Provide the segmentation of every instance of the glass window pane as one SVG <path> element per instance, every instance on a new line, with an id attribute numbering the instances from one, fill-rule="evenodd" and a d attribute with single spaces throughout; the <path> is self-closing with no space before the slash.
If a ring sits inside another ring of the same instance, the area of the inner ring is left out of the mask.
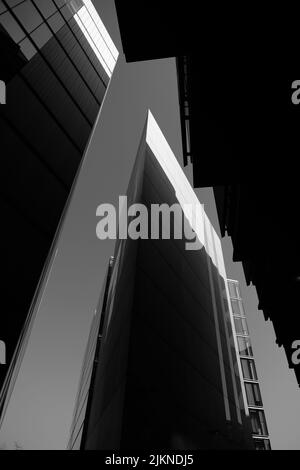
<path id="1" fill-rule="evenodd" d="M 54 33 L 55 33 L 59 30 L 66 24 L 60 13 L 58 12 L 50 18 L 49 17 L 48 22 L 51 28 L 53 29 Z"/>
<path id="2" fill-rule="evenodd" d="M 47 18 L 51 15 L 54 14 L 57 9 L 52 1 L 53 0 L 33 0 L 33 2 L 38 8 L 42 15 L 46 18 Z"/>
<path id="3" fill-rule="evenodd" d="M 61 11 L 64 17 L 67 21 L 73 16 L 73 13 L 70 7 L 71 6 L 65 5 L 66 6 L 62 8 Z"/>
<path id="4" fill-rule="evenodd" d="M 252 379 L 249 364 L 250 360 L 249 362 L 247 359 L 241 359 L 241 363 L 243 375 L 244 380 L 245 379 Z"/>
<path id="5" fill-rule="evenodd" d="M 238 285 L 237 284 L 232 282 L 228 282 L 229 289 L 230 295 L 230 297 L 236 298 L 240 298 L 239 297 Z"/>
<path id="6" fill-rule="evenodd" d="M 21 50 L 22 52 L 29 61 L 37 52 L 37 49 L 33 46 L 32 42 L 27 38 L 25 38 L 20 44 Z"/>
<path id="7" fill-rule="evenodd" d="M 50 30 L 46 24 L 44 23 L 35 31 L 31 34 L 31 36 L 34 40 L 39 48 L 43 47 L 46 42 L 52 37 L 52 34 Z"/>
<path id="8" fill-rule="evenodd" d="M 239 307 L 238 302 L 237 300 L 231 300 L 232 310 L 234 315 L 240 315 Z"/>
<path id="9" fill-rule="evenodd" d="M 228 282 L 229 291 L 230 295 L 230 297 L 235 297 L 235 295 L 234 284 L 230 282 Z"/>
<path id="10" fill-rule="evenodd" d="M 244 316 L 244 311 L 243 306 L 241 301 L 237 300 L 231 300 L 231 304 L 233 313 L 234 315 L 243 316 Z"/>
<path id="11" fill-rule="evenodd" d="M 248 404 L 250 406 L 262 406 L 262 401 L 260 392 L 259 387 L 259 385 L 255 383 L 245 383 L 245 386 Z"/>
<path id="12" fill-rule="evenodd" d="M 268 435 L 268 431 L 265 418 L 264 412 L 261 410 L 250 410 L 250 414 L 252 429 L 253 434 L 266 436 Z"/>
<path id="13" fill-rule="evenodd" d="M 44 21 L 36 9 L 31 2 L 27 1 L 27 2 L 21 4 L 14 9 L 14 11 L 18 17 L 21 22 L 29 33 Z"/>
<path id="14" fill-rule="evenodd" d="M 84 4 L 83 0 L 67 0 L 67 2 L 74 13 L 77 13 L 84 5 Z"/>
<path id="15" fill-rule="evenodd" d="M 7 12 L 0 16 L 0 23 L 8 33 L 13 40 L 17 43 L 26 36 L 25 35 L 25 34 L 18 24 L 9 12 Z"/>
<path id="16" fill-rule="evenodd" d="M 271 448 L 270 441 L 267 439 L 264 440 L 265 446 L 265 450 L 271 450 Z"/>
<path id="17" fill-rule="evenodd" d="M 252 356 L 253 354 L 250 339 L 248 338 L 246 338 L 238 337 L 238 344 L 240 355 L 245 356 Z"/>
<path id="18" fill-rule="evenodd" d="M 244 334 L 249 334 L 249 332 L 246 319 L 244 318 L 242 318 L 242 322 Z"/>
<path id="19" fill-rule="evenodd" d="M 248 332 L 246 320 L 243 318 L 239 318 L 235 317 L 234 320 L 236 332 L 237 334 L 248 335 Z"/>
<path id="20" fill-rule="evenodd" d="M 234 318 L 235 329 L 237 334 L 243 334 L 241 319 L 239 318 Z"/>
<path id="21" fill-rule="evenodd" d="M 257 380 L 257 375 L 254 361 L 249 359 L 241 359 L 241 363 L 243 372 L 243 375 L 244 379 Z"/>
<path id="22" fill-rule="evenodd" d="M 66 1 L 69 1 L 67 0 L 54 0 L 54 1 L 57 6 L 58 7 L 60 8 L 66 5 Z"/>
<path id="23" fill-rule="evenodd" d="M 5 10 L 6 12 L 6 8 L 1 0 L 0 1 L 0 14 L 4 12 Z"/>
<path id="24" fill-rule="evenodd" d="M 254 442 L 255 450 L 271 450 L 270 441 L 267 439 L 254 439 Z"/>
<path id="25" fill-rule="evenodd" d="M 28 1 L 26 0 L 6 0 L 8 5 L 11 7 L 13 7 L 19 4 L 25 2 L 23 1 Z"/>

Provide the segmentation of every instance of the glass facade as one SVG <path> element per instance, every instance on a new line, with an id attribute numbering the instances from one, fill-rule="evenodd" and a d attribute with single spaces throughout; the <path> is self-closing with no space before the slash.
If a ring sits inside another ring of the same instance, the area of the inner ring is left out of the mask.
<path id="1" fill-rule="evenodd" d="M 267 426 L 264 412 L 263 405 L 254 358 L 250 337 L 240 292 L 238 281 L 232 280 L 228 280 L 228 285 L 230 296 L 231 306 L 234 323 L 235 332 L 237 340 L 239 356 L 243 377 L 243 384 L 247 399 L 247 404 L 250 418 L 255 450 L 269 450 L 271 449 Z"/>
<path id="2" fill-rule="evenodd" d="M 22 0 L 18 1 L 0 0 L 0 23 L 2 26 L 19 47 L 28 61 L 55 35 L 66 25 L 75 31 L 77 25 L 85 37 L 91 48 L 101 64 L 109 78 L 112 73 L 118 56 L 118 52 L 110 38 L 91 1 L 85 0 Z"/>
<path id="3" fill-rule="evenodd" d="M 1 106 L 0 114 L 3 184 L 0 199 L 0 210 L 7 215 L 7 230 L 1 234 L 1 245 L 9 247 L 2 261 L 7 275 L 3 290 L 4 309 L 8 313 L 1 327 L 9 345 L 7 356 L 8 369 L 0 377 L 0 387 L 3 386 L 0 401 L 0 413 L 5 410 L 28 338 L 41 285 L 55 251 L 54 247 L 65 215 L 87 146 L 117 60 L 118 52 L 92 3 L 87 0 L 0 0 L 1 74 L 6 86 L 7 98 L 5 106 Z M 24 232 L 23 246 L 27 249 L 18 250 L 17 229 L 16 222 L 21 219 Z M 15 297 L 15 286 L 12 280 L 15 276 L 18 272 L 18 298 L 12 307 L 11 299 Z"/>

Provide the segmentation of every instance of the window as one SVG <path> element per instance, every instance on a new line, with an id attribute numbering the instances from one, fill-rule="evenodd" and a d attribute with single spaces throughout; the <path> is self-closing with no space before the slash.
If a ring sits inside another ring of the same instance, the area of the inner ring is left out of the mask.
<path id="1" fill-rule="evenodd" d="M 29 61 L 37 52 L 37 49 L 36 49 L 28 38 L 25 38 L 24 40 L 20 42 L 20 47 L 22 52 Z"/>
<path id="2" fill-rule="evenodd" d="M 66 2 L 66 0 L 54 0 L 55 3 L 58 8 L 63 8 L 61 7 L 65 6 Z"/>
<path id="3" fill-rule="evenodd" d="M 250 406 L 263 406 L 259 387 L 260 386 L 256 383 L 245 383 L 246 392 L 248 404 Z"/>
<path id="4" fill-rule="evenodd" d="M 252 439 L 254 440 L 254 444 L 255 450 L 271 450 L 270 441 L 267 439 Z"/>
<path id="5" fill-rule="evenodd" d="M 52 34 L 50 30 L 46 24 L 44 22 L 40 27 L 31 34 L 31 36 L 35 42 L 38 48 L 42 48 L 45 44 L 52 36 Z"/>
<path id="6" fill-rule="evenodd" d="M 67 0 L 67 2 L 75 14 L 76 13 L 84 6 L 84 1 L 82 0 Z"/>
<path id="7" fill-rule="evenodd" d="M 16 7 L 14 8 L 14 12 L 17 16 L 27 31 L 30 32 L 32 31 L 40 25 L 43 21 L 42 17 L 40 15 L 32 3 L 27 1 L 27 2 L 22 3 Z"/>
<path id="8" fill-rule="evenodd" d="M 0 1 L 0 14 L 4 12 L 5 10 L 6 12 L 6 8 L 1 0 Z"/>
<path id="9" fill-rule="evenodd" d="M 13 7 L 21 3 L 23 3 L 28 0 L 6 0 L 9 6 L 12 7 Z"/>
<path id="10" fill-rule="evenodd" d="M 65 5 L 61 10 L 62 13 L 66 21 L 68 21 L 71 17 L 72 19 L 73 13 L 69 5 Z"/>
<path id="11" fill-rule="evenodd" d="M 25 34 L 18 24 L 9 12 L 7 12 L 0 16 L 0 23 L 8 33 L 13 40 L 17 43 L 26 36 L 25 35 Z"/>
<path id="12" fill-rule="evenodd" d="M 241 316 L 245 316 L 245 314 L 243 306 L 243 302 L 241 301 L 239 301 L 239 305 L 240 313 Z"/>
<path id="13" fill-rule="evenodd" d="M 11 7 L 13 7 L 21 3 L 25 3 L 23 2 L 28 0 L 7 0 L 8 5 Z"/>
<path id="14" fill-rule="evenodd" d="M 59 12 L 55 14 L 50 18 L 48 19 L 48 23 L 55 33 L 65 25 L 65 22 Z"/>
<path id="15" fill-rule="evenodd" d="M 189 106 L 188 101 L 185 100 L 184 102 L 184 106 L 185 116 L 188 117 L 189 115 Z"/>
<path id="16" fill-rule="evenodd" d="M 189 120 L 186 119 L 185 122 L 186 138 L 187 152 L 189 155 L 191 151 L 190 144 L 190 125 Z"/>
<path id="17" fill-rule="evenodd" d="M 243 374 L 244 379 L 255 380 L 257 380 L 257 376 L 255 364 L 253 360 L 249 359 L 241 359 L 241 362 Z"/>
<path id="18" fill-rule="evenodd" d="M 57 11 L 57 9 L 53 2 L 48 0 L 33 0 L 33 3 L 35 3 L 43 16 L 46 18 L 47 18 Z"/>
<path id="19" fill-rule="evenodd" d="M 253 354 L 250 340 L 251 339 L 247 338 L 238 337 L 238 343 L 239 351 L 241 356 L 253 356 Z"/>
<path id="20" fill-rule="evenodd" d="M 233 314 L 239 316 L 245 316 L 244 313 L 242 302 L 238 300 L 231 300 L 231 303 Z"/>
<path id="21" fill-rule="evenodd" d="M 6 363 L 6 346 L 4 342 L 2 341 L 0 341 L 0 363 L 1 365 L 5 365 Z"/>
<path id="22" fill-rule="evenodd" d="M 236 331 L 237 334 L 248 335 L 248 332 L 246 320 L 245 318 L 239 318 L 235 317 L 234 320 L 235 327 Z"/>
<path id="23" fill-rule="evenodd" d="M 267 436 L 268 432 L 264 413 L 262 410 L 250 410 L 250 414 L 252 429 L 253 434 L 259 435 L 263 435 Z"/>
<path id="24" fill-rule="evenodd" d="M 239 293 L 238 285 L 237 283 L 229 282 L 228 283 L 230 295 L 230 297 L 236 298 L 240 298 Z"/>

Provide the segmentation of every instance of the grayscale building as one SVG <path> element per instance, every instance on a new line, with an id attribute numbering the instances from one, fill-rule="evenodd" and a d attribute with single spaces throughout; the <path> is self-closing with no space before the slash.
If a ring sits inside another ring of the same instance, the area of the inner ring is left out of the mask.
<path id="1" fill-rule="evenodd" d="M 0 201 L 1 212 L 6 220 L 6 227 L 1 232 L 1 244 L 3 248 L 2 265 L 5 275 L 2 285 L 2 308 L 5 313 L 1 321 L 1 340 L 5 341 L 7 348 L 7 366 L 0 367 L 0 389 L 4 382 L 0 405 L 1 414 L 7 392 L 13 383 L 24 345 L 30 329 L 32 311 L 39 295 L 38 287 L 43 281 L 48 261 L 53 254 L 51 248 L 63 217 L 71 191 L 116 63 L 118 52 L 91 1 L 86 0 L 0 0 L 1 77 L 6 87 L 6 104 L 0 107 L 2 178 Z"/>
<path id="2" fill-rule="evenodd" d="M 6 85 L 6 104 L 0 106 L 2 181 L 0 200 L 1 212 L 6 221 L 5 230 L 1 230 L 2 266 L 5 276 L 2 283 L 2 308 L 5 313 L 1 321 L 1 339 L 7 344 L 7 367 L 0 367 L 0 389 L 7 375 L 7 388 L 18 353 L 13 358 L 14 352 L 23 341 L 18 339 L 26 335 L 31 310 L 38 295 L 37 289 L 47 267 L 47 261 L 52 255 L 50 250 L 67 202 L 108 86 L 118 55 L 117 50 L 90 0 L 0 0 L 1 79 Z M 12 370 L 7 374 L 9 364 Z"/>
<path id="3" fill-rule="evenodd" d="M 258 379 L 253 352 L 242 299 L 240 294 L 239 281 L 228 279 L 228 283 L 230 299 L 233 314 L 234 324 L 234 328 L 238 344 L 239 358 L 243 376 L 243 382 L 245 389 L 247 400 L 247 404 L 251 420 L 252 434 L 256 450 L 271 450 L 268 431 Z"/>
<path id="4" fill-rule="evenodd" d="M 249 419 L 246 414 L 235 336 L 233 330 L 226 274 L 220 241 L 195 194 L 151 113 L 149 112 L 127 194 L 127 205 L 144 204 L 150 212 L 154 204 L 180 205 L 182 216 L 194 231 L 195 239 L 200 242 L 197 250 L 186 249 L 186 240 L 175 237 L 175 221 L 171 223 L 171 238 L 163 236 L 165 221 L 161 220 L 161 231 L 158 238 L 121 239 L 117 240 L 114 256 L 109 265 L 107 278 L 93 322 L 82 373 L 69 444 L 70 449 L 230 449 L 253 449 Z M 194 223 L 193 215 L 186 212 L 185 204 L 200 208 L 200 218 Z"/>
<path id="5" fill-rule="evenodd" d="M 2 308 L 7 312 L 1 325 L 1 339 L 7 343 L 8 370 L 0 368 L 0 442 L 13 448 L 15 442 L 28 449 L 71 449 L 91 450 L 253 449 L 266 444 L 260 405 L 248 405 L 255 380 L 243 380 L 243 364 L 238 355 L 240 336 L 235 334 L 235 320 L 220 240 L 150 110 L 142 133 L 146 110 L 152 107 L 179 154 L 183 142 L 183 163 L 193 161 L 195 128 L 192 123 L 193 110 L 186 80 L 180 81 L 180 64 L 162 64 L 156 68 L 127 66 L 122 57 L 107 100 L 102 107 L 118 55 L 116 48 L 90 0 L 0 0 L 0 34 L 3 69 L 0 76 L 5 85 L 5 105 L 0 107 L 1 142 L 4 174 L 0 206 L 6 220 L 6 230 L 1 232 L 5 277 Z M 156 237 L 119 238 L 102 243 L 96 238 L 97 208 L 100 201 L 115 202 L 127 185 L 127 206 L 120 211 L 130 226 L 132 221 L 126 209 L 133 204 L 141 204 L 151 212 L 153 205 L 172 207 L 177 204 L 182 225 L 193 232 L 194 241 L 176 236 L 175 212 L 170 212 L 167 221 L 160 212 L 161 229 Z M 104 9 L 118 41 L 112 10 L 107 3 Z M 178 97 L 177 82 L 169 85 L 178 75 L 181 109 L 172 108 Z M 214 161 L 204 158 L 204 167 Z M 135 45 L 139 42 L 133 29 Z M 251 436 L 257 428 L 255 442 Z M 170 237 L 163 235 L 170 230 Z"/>

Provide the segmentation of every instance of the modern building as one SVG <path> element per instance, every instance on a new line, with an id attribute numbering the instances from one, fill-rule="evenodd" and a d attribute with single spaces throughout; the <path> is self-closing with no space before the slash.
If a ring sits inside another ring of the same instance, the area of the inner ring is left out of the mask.
<path id="1" fill-rule="evenodd" d="M 72 195 L 59 230 L 48 266 L 39 287 L 36 299 L 30 312 L 31 322 L 25 333 L 19 361 L 15 366 L 16 373 L 12 375 L 9 390 L 5 388 L 5 412 L 0 431 L 0 445 L 5 444 L 7 448 L 14 448 L 14 442 L 18 442 L 24 449 L 65 449 L 67 445 L 82 363 L 90 325 L 99 297 L 110 255 L 114 252 L 115 240 L 99 241 L 96 236 L 96 210 L 98 203 L 117 200 L 120 193 L 125 194 L 134 163 L 147 111 L 151 106 L 172 143 L 173 148 L 181 160 L 181 141 L 177 101 L 176 70 L 175 61 L 162 61 L 158 64 L 149 63 L 141 66 L 127 66 L 122 55 L 114 72 L 91 137 L 85 153 L 84 160 L 72 189 Z M 103 0 L 94 4 L 108 29 L 116 45 L 120 49 L 119 33 L 113 1 Z"/>
<path id="2" fill-rule="evenodd" d="M 7 274 L 3 307 L 8 311 L 5 342 L 12 344 L 19 339 L 1 395 L 0 440 L 24 440 L 24 448 L 65 448 L 83 353 L 88 333 L 87 322 L 93 313 L 100 288 L 98 284 L 113 249 L 95 244 L 94 211 L 95 201 L 113 199 L 121 186 L 127 185 L 136 149 L 143 112 L 154 104 L 163 117 L 164 99 L 157 104 L 157 83 L 168 97 L 166 109 L 172 108 L 175 93 L 167 95 L 175 70 L 160 63 L 159 74 L 154 75 L 152 68 L 123 67 L 113 84 L 114 96 L 118 93 L 116 85 L 124 88 L 114 103 L 121 104 L 120 112 L 105 112 L 105 120 L 92 133 L 118 53 L 89 0 L 42 0 L 0 0 L 0 16 L 5 72 L 0 77 L 7 85 L 6 105 L 0 108 L 5 153 L 2 209 L 8 230 L 2 234 L 5 249 L 3 266 Z M 248 449 L 253 447 L 245 390 L 241 382 L 242 370 L 237 355 L 237 344 L 220 241 L 151 114 L 149 114 L 127 195 L 130 202 L 142 202 L 148 207 L 154 201 L 181 204 L 195 202 L 201 213 L 200 226 L 194 226 L 188 211 L 182 217 L 192 225 L 202 249 L 186 251 L 185 240 L 118 240 L 103 285 L 103 290 L 94 319 L 84 361 L 72 426 L 69 447 L 85 449 L 146 448 Z M 186 161 L 195 155 L 189 127 L 184 125 L 187 134 L 185 147 L 190 149 Z M 158 28 L 154 35 L 152 22 L 150 38 L 157 44 L 162 44 Z M 114 163 L 114 168 L 101 165 L 104 156 Z M 88 223 L 80 235 L 73 235 L 83 221 Z M 142 34 L 138 40 L 133 28 L 135 45 L 142 45 Z M 78 198 L 69 205 L 76 184 Z M 144 31 L 150 17 L 144 9 Z M 203 171 L 213 161 L 203 158 Z M 176 128 L 174 141 L 180 140 L 179 124 Z M 83 153 L 90 165 L 81 166 Z M 185 112 L 190 116 L 192 107 L 189 102 Z M 88 181 L 84 191 L 78 183 Z"/>
<path id="3" fill-rule="evenodd" d="M 237 10 L 234 5 L 225 4 L 216 10 L 214 4 L 201 5 L 200 12 L 197 4 L 181 5 L 170 1 L 132 2 L 130 11 L 123 0 L 115 0 L 125 56 L 128 62 L 175 57 L 177 62 L 180 112 L 185 164 L 192 163 L 193 169 L 194 187 L 214 187 L 221 232 L 231 236 L 234 249 L 234 261 L 243 262 L 247 283 L 255 285 L 259 300 L 259 309 L 263 310 L 266 321 L 270 319 L 273 323 L 278 345 L 284 347 L 290 368 L 294 369 L 297 379 L 300 384 L 300 361 L 293 361 L 294 345 L 299 339 L 300 324 L 298 315 L 294 313 L 291 322 L 286 321 L 281 311 L 297 312 L 299 308 L 300 288 L 300 250 L 298 241 L 300 233 L 297 217 L 299 201 L 297 160 L 299 151 L 298 133 L 300 118 L 300 106 L 291 99 L 295 91 L 294 80 L 281 77 L 277 70 L 293 62 L 292 54 L 287 58 L 287 46 L 283 57 L 279 55 L 275 32 L 270 23 L 254 6 L 247 3 Z M 274 272 L 280 272 L 282 289 L 278 289 L 274 297 Z M 279 223 L 280 214 L 284 214 L 287 223 Z M 291 250 L 290 256 L 285 252 L 288 245 Z"/>
<path id="4" fill-rule="evenodd" d="M 249 413 L 251 420 L 252 432 L 254 444 L 256 450 L 269 450 L 271 449 L 268 431 L 258 379 L 253 351 L 247 323 L 246 317 L 240 292 L 239 281 L 228 279 L 228 283 L 230 299 L 234 322 L 234 331 L 237 337 L 239 356 L 243 377 L 243 383 L 245 388 Z"/>
<path id="5" fill-rule="evenodd" d="M 2 285 L 2 303 L 1 338 L 7 344 L 7 367 L 0 367 L 0 388 L 2 385 L 10 364 L 14 365 L 18 353 L 13 357 L 20 335 L 26 335 L 31 309 L 38 295 L 38 283 L 42 281 L 47 263 L 52 254 L 50 250 L 56 234 L 81 163 L 118 57 L 118 52 L 99 16 L 90 0 L 2 0 L 0 4 L 1 78 L 6 86 L 6 104 L 0 106 L 2 181 L 0 200 L 1 210 L 6 225 L 1 234 L 3 280 Z M 7 387 L 10 380 L 11 370 L 7 377 Z"/>
<path id="6" fill-rule="evenodd" d="M 167 221 L 161 216 L 159 234 L 154 238 L 144 234 L 133 239 L 122 236 L 117 241 L 114 256 L 109 265 L 107 278 L 93 322 L 82 373 L 69 444 L 70 449 L 213 449 L 252 449 L 249 417 L 245 409 L 245 398 L 241 385 L 241 371 L 236 352 L 237 348 L 222 252 L 221 243 L 179 164 L 151 113 L 149 112 L 127 193 L 127 206 L 122 206 L 122 218 L 132 206 L 141 215 L 141 203 L 148 212 L 147 220 L 148 228 L 153 226 L 153 205 L 172 207 L 177 204 L 181 218 L 193 231 L 194 238 L 198 243 L 197 249 L 187 249 L 187 238 L 175 236 L 179 220 L 170 216 Z M 171 221 L 171 228 L 168 234 L 164 231 Z M 134 219 L 129 218 L 128 231 Z M 198 209 L 199 219 L 194 218 Z M 193 210 L 187 211 L 188 203 Z M 134 215 L 131 209 L 127 214 Z"/>

